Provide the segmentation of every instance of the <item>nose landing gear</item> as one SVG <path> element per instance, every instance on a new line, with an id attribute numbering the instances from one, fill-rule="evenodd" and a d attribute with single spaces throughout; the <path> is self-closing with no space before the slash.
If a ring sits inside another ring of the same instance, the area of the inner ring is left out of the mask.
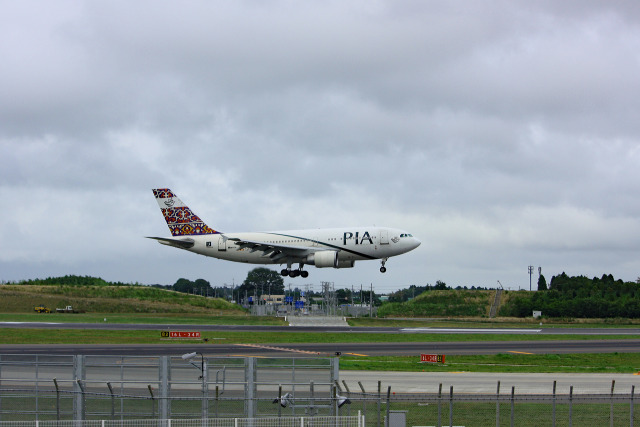
<path id="1" fill-rule="evenodd" d="M 380 271 L 381 273 L 385 273 L 387 270 L 385 266 L 386 262 L 388 259 L 389 258 L 385 258 L 381 260 L 381 264 Z"/>

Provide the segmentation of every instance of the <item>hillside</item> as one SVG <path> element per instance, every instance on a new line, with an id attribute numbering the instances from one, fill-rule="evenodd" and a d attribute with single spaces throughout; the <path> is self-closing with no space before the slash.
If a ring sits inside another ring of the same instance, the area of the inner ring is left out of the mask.
<path id="1" fill-rule="evenodd" d="M 71 304 L 76 310 L 97 313 L 193 313 L 206 314 L 212 312 L 232 315 L 245 313 L 243 309 L 236 305 L 218 298 L 208 298 L 140 285 L 110 285 L 105 283 L 101 285 L 79 285 L 57 284 L 48 285 L 36 284 L 12 284 L 0 285 L 0 313 L 33 313 L 34 306 L 43 304 L 53 310 L 58 307 L 64 307 Z"/>
<path id="2" fill-rule="evenodd" d="M 381 306 L 378 310 L 378 317 L 430 317 L 453 316 L 488 317 L 490 308 L 495 296 L 495 290 L 431 290 L 423 293 L 408 302 L 400 303 L 388 303 Z"/>
<path id="3" fill-rule="evenodd" d="M 590 278 L 579 276 L 570 277 L 564 273 L 553 277 L 547 290 L 533 291 L 503 291 L 497 316 L 528 318 L 532 317 L 533 311 L 541 311 L 545 318 L 555 318 L 610 319 L 614 318 L 635 319 L 640 318 L 640 279 L 635 282 L 626 282 L 614 279 L 612 275 Z M 483 290 L 450 289 L 446 290 L 427 290 L 412 300 L 401 303 L 386 303 L 378 309 L 378 317 L 449 317 L 453 316 L 488 317 L 490 309 L 495 297 L 496 290 Z"/>
<path id="4" fill-rule="evenodd" d="M 533 310 L 540 310 L 545 317 L 602 318 L 640 318 L 640 283 L 617 280 L 611 275 L 604 275 L 600 278 L 588 278 L 584 276 L 576 276 L 570 277 L 563 273 L 552 278 L 548 290 L 533 292 L 513 292 L 513 298 L 506 304 L 502 306 L 499 314 L 502 316 L 527 317 L 531 316 Z"/>

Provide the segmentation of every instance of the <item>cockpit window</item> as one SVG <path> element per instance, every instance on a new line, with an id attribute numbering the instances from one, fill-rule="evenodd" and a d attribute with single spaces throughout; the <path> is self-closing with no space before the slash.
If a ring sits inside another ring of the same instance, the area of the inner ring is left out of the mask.
<path id="1" fill-rule="evenodd" d="M 408 233 L 404 233 L 399 236 L 402 238 L 409 237 L 413 237 L 412 234 Z"/>

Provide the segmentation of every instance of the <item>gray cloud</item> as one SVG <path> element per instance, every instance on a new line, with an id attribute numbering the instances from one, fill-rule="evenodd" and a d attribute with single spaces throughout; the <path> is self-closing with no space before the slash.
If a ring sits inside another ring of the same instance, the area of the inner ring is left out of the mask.
<path id="1" fill-rule="evenodd" d="M 181 276 L 203 277 L 215 283 L 243 280 L 249 267 L 171 251 L 141 237 L 168 233 L 149 190 L 168 185 L 215 228 L 227 231 L 259 230 L 369 224 L 407 228 L 424 241 L 417 251 L 390 261 L 390 271 L 382 277 L 371 261 L 345 271 L 313 270 L 312 280 L 333 280 L 339 287 L 371 282 L 382 290 L 443 280 L 452 285 L 525 286 L 527 264 L 543 265 L 544 274 L 611 274 L 629 281 L 638 277 L 639 215 L 639 97 L 640 8 L 633 2 L 410 2 L 362 1 L 299 5 L 283 2 L 84 3 L 71 1 L 48 5 L 32 2 L 8 3 L 0 20 L 0 93 L 0 196 L 13 206 L 0 229 L 0 269 L 3 280 L 71 273 L 100 275 L 112 280 L 171 283 Z"/>

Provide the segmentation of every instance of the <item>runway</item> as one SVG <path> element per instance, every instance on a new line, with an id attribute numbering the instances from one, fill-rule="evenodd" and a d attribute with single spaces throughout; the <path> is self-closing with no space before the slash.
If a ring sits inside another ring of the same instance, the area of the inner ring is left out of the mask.
<path id="1" fill-rule="evenodd" d="M 336 352 L 346 355 L 367 356 L 417 356 L 422 353 L 433 353 L 451 355 L 474 355 L 508 353 L 555 354 L 576 353 L 587 353 L 640 352 L 640 340 L 629 339 L 627 340 L 582 340 L 560 341 L 480 341 L 476 342 L 382 343 L 286 343 L 261 345 L 249 344 L 226 344 L 204 343 L 200 341 L 188 344 L 183 342 L 154 344 L 110 345 L 98 344 L 94 345 L 32 344 L 0 345 L 0 354 L 32 354 L 65 355 L 79 354 L 90 355 L 180 355 L 197 350 L 207 356 L 292 357 L 319 357 L 335 356 Z"/>
<path id="2" fill-rule="evenodd" d="M 536 327 L 514 328 L 448 328 L 426 327 L 362 327 L 308 326 L 300 327 L 278 326 L 242 325 L 196 325 L 174 324 L 152 324 L 88 323 L 44 322 L 0 322 L 0 328 L 49 329 L 84 329 L 107 330 L 171 330 L 208 331 L 242 331 L 265 332 L 290 332 L 347 333 L 375 333 L 398 334 L 504 334 L 573 335 L 637 335 L 640 339 L 640 328 L 556 328 Z"/>
<path id="3" fill-rule="evenodd" d="M 534 374 L 520 373 L 480 373 L 458 372 L 392 372 L 358 371 L 340 370 L 340 379 L 345 381 L 352 390 L 359 390 L 358 381 L 362 384 L 367 392 L 377 392 L 378 381 L 382 381 L 382 391 L 386 392 L 389 386 L 392 392 L 403 393 L 437 393 L 441 383 L 443 387 L 443 393 L 448 394 L 452 386 L 454 392 L 458 394 L 495 394 L 497 390 L 497 382 L 500 381 L 500 390 L 502 395 L 509 395 L 513 386 L 515 394 L 520 395 L 526 394 L 551 395 L 553 391 L 553 382 L 556 381 L 556 391 L 559 395 L 563 394 L 567 395 L 573 385 L 573 393 L 577 395 L 588 394 L 610 394 L 612 381 L 615 380 L 615 393 L 630 393 L 632 386 L 640 387 L 640 376 L 632 374 L 594 374 L 538 373 Z"/>
<path id="4" fill-rule="evenodd" d="M 206 357 L 269 357 L 273 358 L 310 357 L 335 357 L 337 351 L 343 356 L 419 356 L 422 352 L 451 355 L 471 355 L 509 353 L 551 354 L 586 353 L 640 352 L 640 330 L 623 328 L 603 329 L 540 328 L 512 329 L 391 328 L 336 328 L 308 327 L 300 328 L 265 326 L 173 325 L 61 323 L 5 323 L 0 323 L 0 328 L 91 329 L 102 330 L 179 330 L 202 331 L 307 332 L 338 332 L 346 334 L 378 333 L 395 334 L 487 334 L 550 335 L 575 335 L 577 339 L 568 340 L 482 341 L 449 342 L 337 343 L 281 343 L 265 345 L 194 341 L 189 343 L 182 341 L 174 342 L 164 341 L 157 344 L 105 345 L 62 345 L 58 344 L 0 345 L 0 355 L 52 355 L 158 356 L 162 355 L 179 356 L 196 350 Z M 440 382 L 447 393 L 452 386 L 456 393 L 495 393 L 497 381 L 501 381 L 501 391 L 509 393 L 513 385 L 517 393 L 550 393 L 554 380 L 558 380 L 558 393 L 566 393 L 571 385 L 576 386 L 575 393 L 606 393 L 610 388 L 612 379 L 616 379 L 616 390 L 627 393 L 631 386 L 640 383 L 640 376 L 628 374 L 538 374 L 398 372 L 354 371 L 341 370 L 339 377 L 355 389 L 359 380 L 367 391 L 374 391 L 381 380 L 385 391 L 389 385 L 393 391 L 403 393 L 436 393 Z M 611 335 L 612 339 L 590 340 L 588 335 Z M 639 336 L 639 338 L 619 339 L 615 335 Z"/>
<path id="5" fill-rule="evenodd" d="M 208 342 L 198 341 L 191 343 L 162 341 L 157 344 L 133 345 L 36 345 L 0 345 L 0 354 L 56 354 L 151 355 L 178 355 L 197 350 L 212 356 L 303 357 L 332 356 L 337 353 L 370 356 L 396 356 L 429 353 L 460 355 L 494 354 L 511 352 L 541 354 L 635 352 L 640 352 L 640 329 L 635 328 L 442 328 L 362 327 L 304 327 L 235 325 L 137 324 L 29 322 L 28 322 L 0 322 L 0 328 L 37 329 L 147 330 L 167 331 L 172 330 L 210 332 L 218 331 L 267 332 L 303 332 L 352 334 L 356 335 L 366 333 L 403 335 L 426 334 L 434 335 L 443 334 L 541 335 L 571 335 L 582 338 L 573 340 L 481 341 L 448 342 L 338 343 L 285 343 L 262 345 L 227 344 L 223 341 L 212 340 Z M 638 339 L 610 339 L 590 340 L 585 337 L 594 335 L 607 336 L 638 336 Z"/>

